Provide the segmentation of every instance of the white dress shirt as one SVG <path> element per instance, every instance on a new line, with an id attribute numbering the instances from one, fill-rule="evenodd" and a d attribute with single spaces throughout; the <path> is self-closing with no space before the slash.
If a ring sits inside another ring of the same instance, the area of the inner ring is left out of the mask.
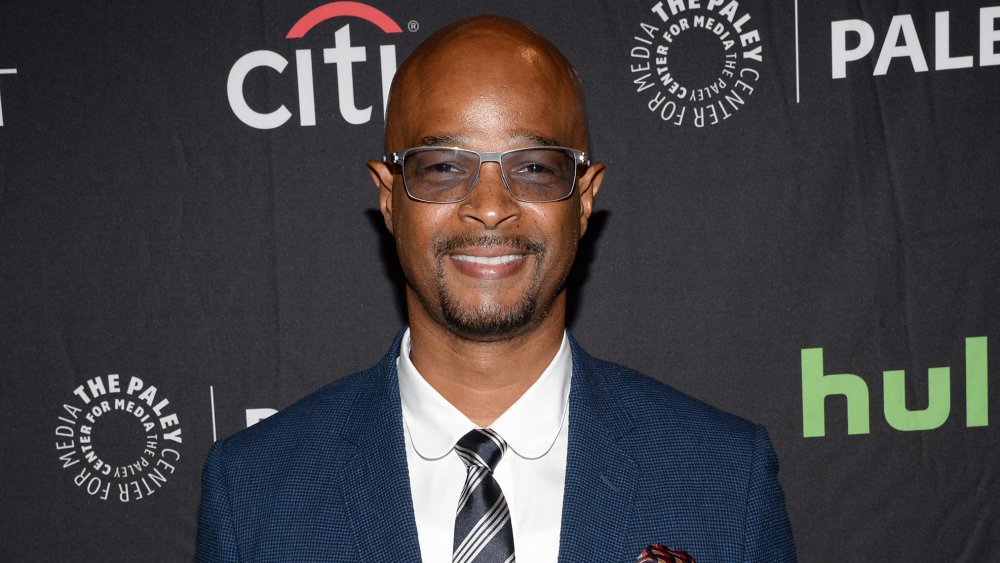
<path id="1" fill-rule="evenodd" d="M 557 560 L 568 443 L 568 399 L 572 367 L 568 338 L 565 333 L 559 351 L 533 385 L 490 426 L 509 444 L 508 451 L 495 469 L 494 475 L 507 501 L 511 516 L 516 558 L 519 563 L 550 562 Z M 410 360 L 411 339 L 408 328 L 403 337 L 397 363 L 411 492 L 422 559 L 426 563 L 446 563 L 452 560 L 454 525 L 458 500 L 465 481 L 466 467 L 453 449 L 458 439 L 477 426 L 436 391 L 420 374 Z"/>

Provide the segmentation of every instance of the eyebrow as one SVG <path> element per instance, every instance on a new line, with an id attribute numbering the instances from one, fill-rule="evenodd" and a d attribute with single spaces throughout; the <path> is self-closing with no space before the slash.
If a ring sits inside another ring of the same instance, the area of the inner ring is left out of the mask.
<path id="1" fill-rule="evenodd" d="M 532 143 L 539 146 L 560 146 L 563 144 L 557 139 L 543 136 L 531 133 L 521 133 L 514 136 L 515 139 L 522 140 Z"/>
<path id="2" fill-rule="evenodd" d="M 462 144 L 465 137 L 457 135 L 434 135 L 420 138 L 417 142 L 415 146 L 458 146 Z"/>
<path id="3" fill-rule="evenodd" d="M 444 135 L 432 135 L 423 137 L 417 140 L 416 146 L 426 146 L 430 147 L 441 146 L 456 146 L 460 147 L 468 144 L 468 136 L 462 135 L 442 134 Z M 511 137 L 511 141 L 518 143 L 523 143 L 535 146 L 562 146 L 559 140 L 532 133 L 524 132 L 515 134 Z"/>

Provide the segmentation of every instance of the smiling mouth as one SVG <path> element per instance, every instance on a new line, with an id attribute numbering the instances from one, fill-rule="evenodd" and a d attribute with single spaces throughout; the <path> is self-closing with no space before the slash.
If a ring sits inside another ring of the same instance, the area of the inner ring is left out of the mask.
<path id="1" fill-rule="evenodd" d="M 454 254 L 450 256 L 455 260 L 459 261 L 485 265 L 499 265 L 508 264 L 522 259 L 527 255 L 521 254 L 510 254 L 498 256 L 479 256 L 460 254 Z"/>

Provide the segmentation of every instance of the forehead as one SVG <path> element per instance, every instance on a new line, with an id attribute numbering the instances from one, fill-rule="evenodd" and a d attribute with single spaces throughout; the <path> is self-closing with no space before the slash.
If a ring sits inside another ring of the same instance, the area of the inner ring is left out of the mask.
<path id="1" fill-rule="evenodd" d="M 578 89 L 571 69 L 558 53 L 522 38 L 482 31 L 454 39 L 409 62 L 397 84 L 390 107 L 391 118 L 386 141 L 391 150 L 427 143 L 427 139 L 454 139 L 459 144 L 482 150 L 492 150 L 530 144 L 560 144 L 586 148 L 586 124 Z"/>

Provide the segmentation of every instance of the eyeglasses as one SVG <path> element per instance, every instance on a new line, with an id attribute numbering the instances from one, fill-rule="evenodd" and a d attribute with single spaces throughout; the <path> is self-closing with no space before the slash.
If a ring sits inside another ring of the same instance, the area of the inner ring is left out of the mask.
<path id="1" fill-rule="evenodd" d="M 559 201 L 570 196 L 573 192 L 578 166 L 589 166 L 589 160 L 584 152 L 571 148 L 542 146 L 491 152 L 482 152 L 454 147 L 415 147 L 385 155 L 383 162 L 401 167 L 404 188 L 411 199 L 432 203 L 450 203 L 462 201 L 471 194 L 479 179 L 481 164 L 494 161 L 500 165 L 502 181 L 514 198 L 525 203 L 539 203 Z"/>

